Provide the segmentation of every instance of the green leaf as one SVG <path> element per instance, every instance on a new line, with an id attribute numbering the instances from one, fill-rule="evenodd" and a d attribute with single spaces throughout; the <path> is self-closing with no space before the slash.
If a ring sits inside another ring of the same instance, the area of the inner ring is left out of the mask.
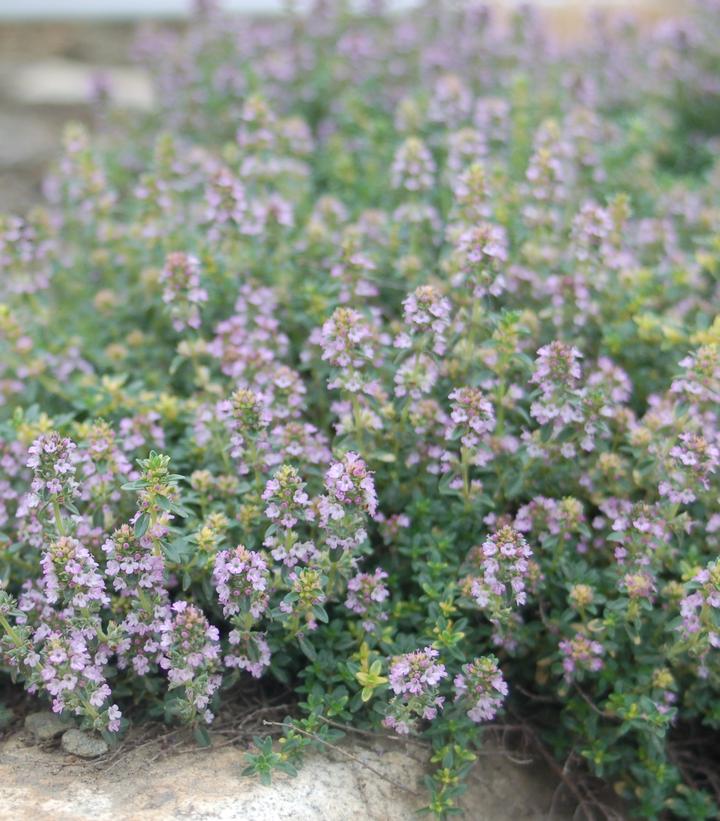
<path id="1" fill-rule="evenodd" d="M 14 716 L 12 711 L 7 708 L 4 704 L 0 704 L 0 729 L 2 729 L 10 724 Z"/>
<path id="2" fill-rule="evenodd" d="M 198 725 L 194 729 L 193 734 L 195 739 L 199 746 L 203 747 L 207 747 L 211 746 L 211 739 L 208 731 L 206 727 Z"/>
<path id="3" fill-rule="evenodd" d="M 121 487 L 122 490 L 131 491 L 135 491 L 145 489 L 147 486 L 147 482 L 144 480 L 136 480 L 123 484 Z"/>
<path id="4" fill-rule="evenodd" d="M 287 761 L 281 761 L 276 764 L 276 769 L 277 769 L 292 777 L 297 777 L 298 772 L 296 768 L 291 762 Z"/>
<path id="5" fill-rule="evenodd" d="M 182 518 L 188 518 L 191 512 L 190 510 L 180 504 L 174 503 L 171 508 L 171 511 Z"/>
<path id="6" fill-rule="evenodd" d="M 148 529 L 150 521 L 148 514 L 144 513 L 138 519 L 135 524 L 135 534 L 139 539 L 143 537 L 146 533 Z"/>
<path id="7" fill-rule="evenodd" d="M 304 637 L 298 637 L 298 643 L 301 649 L 306 656 L 312 661 L 317 661 L 317 654 L 315 649 L 311 643 Z"/>
<path id="8" fill-rule="evenodd" d="M 169 371 L 169 375 L 174 375 L 180 366 L 185 360 L 183 356 L 177 354 L 173 359 L 170 366 Z"/>
<path id="9" fill-rule="evenodd" d="M 440 481 L 438 487 L 438 493 L 442 496 L 448 496 L 459 497 L 460 495 L 459 491 L 450 487 L 449 485 L 453 478 L 451 474 L 445 474 Z"/>
<path id="10" fill-rule="evenodd" d="M 158 506 L 162 509 L 168 512 L 171 512 L 173 508 L 173 502 L 168 498 L 164 496 L 157 496 L 156 499 Z"/>
<path id="11" fill-rule="evenodd" d="M 370 460 L 378 461 L 386 463 L 392 463 L 396 461 L 396 457 L 393 453 L 387 452 L 376 452 L 369 455 Z"/>
<path id="12" fill-rule="evenodd" d="M 189 542 L 183 537 L 179 537 L 168 544 L 163 546 L 163 551 L 167 559 L 177 564 L 183 564 L 191 558 L 193 549 Z"/>

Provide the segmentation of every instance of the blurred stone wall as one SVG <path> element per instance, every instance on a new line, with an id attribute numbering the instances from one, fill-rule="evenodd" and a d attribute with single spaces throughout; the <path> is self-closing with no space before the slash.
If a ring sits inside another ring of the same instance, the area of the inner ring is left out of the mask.
<path id="1" fill-rule="evenodd" d="M 44 22 L 34 19 L 26 22 L 0 21 L 0 213 L 7 211 L 21 212 L 41 198 L 41 182 L 49 163 L 57 153 L 64 124 L 69 120 L 91 121 L 89 104 L 93 77 L 99 70 L 110 78 L 114 101 L 129 108 L 146 108 L 152 105 L 152 90 L 149 77 L 132 65 L 129 54 L 137 25 L 131 22 L 86 22 L 82 21 Z M 629 14 L 648 25 L 669 14 L 681 13 L 687 0 L 535 0 L 535 5 L 542 8 L 556 37 L 565 42 L 583 38 L 589 33 L 587 13 L 590 6 L 600 6 L 615 14 Z M 499 7 L 511 5 L 507 0 L 494 0 Z"/>
<path id="2" fill-rule="evenodd" d="M 135 27 L 129 23 L 45 23 L 33 21 L 25 23 L 0 22 L 0 211 L 21 212 L 41 198 L 41 182 L 48 165 L 58 148 L 64 124 L 70 120 L 90 121 L 89 107 L 93 78 L 98 71 L 108 74 L 126 105 L 145 107 L 152 104 L 150 81 L 142 72 L 130 65 L 129 53 Z"/>

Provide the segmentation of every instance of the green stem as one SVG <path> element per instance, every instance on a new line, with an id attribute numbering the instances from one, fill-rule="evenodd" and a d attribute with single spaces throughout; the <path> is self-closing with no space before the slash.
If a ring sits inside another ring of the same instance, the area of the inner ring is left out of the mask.
<path id="1" fill-rule="evenodd" d="M 152 533 L 161 512 L 159 505 L 155 501 L 155 497 L 149 499 L 146 512 L 149 518 L 148 531 Z M 153 555 L 158 556 L 162 556 L 162 541 L 152 536 Z"/>
<path id="2" fill-rule="evenodd" d="M 151 614 L 154 613 L 154 606 L 152 601 L 144 590 L 140 589 L 138 591 L 138 598 L 141 605 L 145 611 Z"/>
<path id="3" fill-rule="evenodd" d="M 364 455 L 364 436 L 362 427 L 361 410 L 357 394 L 353 393 L 351 396 L 351 401 L 353 414 L 353 418 L 358 447 L 359 452 Z"/>
<path id="4" fill-rule="evenodd" d="M 469 507 L 470 501 L 470 467 L 468 457 L 468 450 L 463 445 L 460 452 L 461 458 L 460 463 L 463 485 L 463 496 L 466 509 Z"/>
<path id="5" fill-rule="evenodd" d="M 224 469 L 228 475 L 233 473 L 232 466 L 227 450 L 223 447 L 221 447 L 221 457 Z"/>
<path id="6" fill-rule="evenodd" d="M 566 532 L 565 528 L 561 528 L 559 533 L 557 539 L 553 552 L 551 564 L 551 571 L 554 573 L 558 571 L 564 553 Z"/>
<path id="7" fill-rule="evenodd" d="M 9 562 L 16 565 L 19 568 L 27 572 L 35 573 L 36 567 L 30 563 L 24 560 L 17 556 L 10 554 L 5 554 L 4 559 Z"/>
<path id="8" fill-rule="evenodd" d="M 93 721 L 94 722 L 99 717 L 99 713 L 97 709 L 87 700 L 83 699 L 82 702 L 84 708 L 86 712 Z"/>
<path id="9" fill-rule="evenodd" d="M 108 642 L 108 637 L 102 628 L 102 625 L 95 628 L 97 637 L 103 642 Z M 87 619 L 89 624 L 92 620 L 92 615 L 87 607 L 81 610 L 83 616 Z"/>
<path id="10" fill-rule="evenodd" d="M 23 643 L 22 639 L 12 626 L 8 621 L 4 614 L 0 613 L 0 625 L 11 639 L 16 647 L 20 647 Z"/>
<path id="11" fill-rule="evenodd" d="M 497 409 L 496 416 L 496 422 L 495 435 L 499 438 L 504 434 L 505 415 L 505 409 L 504 400 L 506 392 L 506 385 L 504 376 L 500 378 L 497 388 L 496 397 L 496 405 Z"/>
<path id="12" fill-rule="evenodd" d="M 59 536 L 63 537 L 67 535 L 67 532 L 64 524 L 60 507 L 58 502 L 55 498 L 53 502 L 54 522 Z"/>
<path id="13" fill-rule="evenodd" d="M 257 446 L 255 439 L 254 438 L 249 442 L 248 449 L 249 462 L 252 468 L 253 476 L 253 481 L 255 490 L 260 490 L 263 485 L 263 480 Z"/>

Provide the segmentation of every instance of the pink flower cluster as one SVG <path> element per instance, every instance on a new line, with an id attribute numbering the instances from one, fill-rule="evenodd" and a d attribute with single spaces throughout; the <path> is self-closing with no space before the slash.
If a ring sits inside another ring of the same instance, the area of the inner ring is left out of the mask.
<path id="1" fill-rule="evenodd" d="M 199 329 L 201 322 L 199 305 L 208 301 L 207 291 L 201 286 L 199 261 L 194 257 L 182 252 L 173 252 L 167 256 L 160 277 L 160 281 L 163 285 L 163 302 L 168 306 L 174 329 L 179 332 L 186 328 Z"/>
<path id="2" fill-rule="evenodd" d="M 80 611 L 92 610 L 96 612 L 102 607 L 109 604 L 109 599 L 106 593 L 104 580 L 90 551 L 73 537 L 64 536 L 51 543 L 41 559 L 42 577 L 42 586 L 47 601 L 51 604 L 61 601 L 65 604 Z"/>
<path id="3" fill-rule="evenodd" d="M 687 431 L 679 434 L 679 443 L 672 447 L 669 453 L 669 469 L 667 478 L 660 482 L 658 489 L 661 496 L 666 497 L 674 504 L 688 504 L 694 501 L 700 493 L 709 491 L 711 478 L 720 463 L 720 450 L 713 440 L 709 441 L 701 434 Z"/>
<path id="4" fill-rule="evenodd" d="M 478 550 L 477 561 L 482 570 L 482 576 L 474 579 L 471 588 L 471 593 L 475 602 L 480 608 L 493 610 L 500 606 L 512 603 L 520 607 L 527 602 L 526 582 L 530 567 L 529 561 L 533 554 L 531 549 L 522 535 L 511 526 L 504 526 L 489 536 Z"/>
<path id="5" fill-rule="evenodd" d="M 393 188 L 415 193 L 428 191 L 433 185 L 436 168 L 432 155 L 426 145 L 418 137 L 409 137 L 399 147 L 394 158 L 391 170 L 391 180 Z"/>
<path id="6" fill-rule="evenodd" d="M 213 581 L 226 618 L 246 611 L 255 620 L 259 619 L 267 608 L 269 599 L 268 594 L 269 571 L 265 559 L 258 553 L 239 545 L 231 551 L 227 550 L 221 551 L 216 555 L 213 572 Z"/>
<path id="7" fill-rule="evenodd" d="M 267 482 L 262 498 L 267 504 L 265 511 L 266 517 L 285 529 L 293 528 L 297 523 L 299 518 L 304 517 L 306 509 L 309 504 L 309 497 L 305 490 L 305 484 L 300 477 L 296 469 L 288 465 L 283 465 L 276 472 L 273 478 Z"/>
<path id="8" fill-rule="evenodd" d="M 714 560 L 696 574 L 687 586 L 687 593 L 680 602 L 680 611 L 682 622 L 679 629 L 686 640 L 691 653 L 701 661 L 700 673 L 704 678 L 708 676 L 707 657 L 710 652 L 720 650 L 720 560 Z"/>
<path id="9" fill-rule="evenodd" d="M 417 718 L 428 720 L 434 719 L 442 708 L 445 700 L 443 696 L 438 695 L 438 685 L 447 675 L 445 665 L 436 661 L 439 655 L 438 651 L 430 646 L 393 658 L 390 665 L 389 676 L 390 687 L 395 695 L 388 705 L 388 713 L 383 721 L 384 725 L 401 735 L 409 733 Z"/>
<path id="10" fill-rule="evenodd" d="M 450 325 L 450 319 L 452 307 L 449 299 L 443 296 L 435 286 L 429 285 L 424 285 L 417 288 L 404 299 L 403 304 L 404 319 L 410 334 L 400 334 L 395 341 L 395 346 L 402 348 L 410 347 L 412 343 L 411 336 L 423 334 L 428 334 L 432 342 L 432 350 L 438 355 L 442 355 L 446 348 L 446 335 Z"/>
<path id="11" fill-rule="evenodd" d="M 381 605 L 389 598 L 389 591 L 383 580 L 388 578 L 388 573 L 377 567 L 374 573 L 359 572 L 349 580 L 347 586 L 348 594 L 344 605 L 354 613 L 362 617 L 362 628 L 369 633 L 377 629 L 380 622 L 387 621 L 388 616 Z"/>
<path id="12" fill-rule="evenodd" d="M 498 296 L 506 289 L 506 281 L 502 269 L 508 258 L 507 239 L 504 229 L 500 226 L 486 221 L 482 221 L 463 231 L 458 238 L 451 262 L 455 272 L 451 279 L 454 287 L 468 286 L 473 299 L 481 299 L 487 296 Z"/>
<path id="13" fill-rule="evenodd" d="M 590 638 L 585 634 L 578 632 L 571 638 L 560 642 L 559 647 L 562 659 L 565 680 L 569 682 L 585 672 L 596 672 L 603 668 L 603 657 L 605 649 L 599 641 Z"/>
<path id="14" fill-rule="evenodd" d="M 462 701 L 464 705 L 470 705 L 466 715 L 475 723 L 492 720 L 500 709 L 508 692 L 508 686 L 499 668 L 499 661 L 493 656 L 485 656 L 463 665 L 462 672 L 455 677 L 454 681 L 456 701 Z"/>
<path id="15" fill-rule="evenodd" d="M 37 630 L 32 640 L 39 645 L 39 651 L 31 651 L 26 658 L 26 663 L 30 668 L 38 671 L 42 687 L 51 697 L 53 713 L 66 711 L 81 715 L 91 714 L 94 728 L 115 732 L 120 729 L 121 712 L 116 704 L 106 704 L 112 694 L 103 672 L 110 656 L 107 647 L 101 647 L 93 652 L 84 631 L 59 632 L 46 628 Z"/>
<path id="16" fill-rule="evenodd" d="M 163 557 L 153 552 L 146 540 L 137 538 L 134 528 L 127 524 L 122 524 L 102 546 L 107 558 L 104 574 L 111 579 L 113 589 L 124 597 L 138 597 L 143 591 L 156 593 L 163 590 L 165 581 L 164 576 L 165 570 Z"/>
<path id="17" fill-rule="evenodd" d="M 460 440 L 463 446 L 473 451 L 477 450 L 483 439 L 489 435 L 494 430 L 496 423 L 494 407 L 492 403 L 480 389 L 471 387 L 462 387 L 454 390 L 448 397 L 452 402 L 450 414 L 452 426 L 448 428 L 447 439 L 452 438 L 456 432 L 460 434 Z"/>
<path id="18" fill-rule="evenodd" d="M 325 486 L 329 497 L 342 505 L 355 507 L 373 517 L 376 513 L 378 501 L 372 474 L 363 459 L 357 454 L 353 452 L 348 452 L 328 469 L 325 476 Z"/>
<path id="19" fill-rule="evenodd" d="M 35 507 L 42 501 L 62 502 L 71 500 L 77 494 L 79 486 L 76 478 L 77 456 L 77 444 L 56 432 L 40 435 L 33 443 L 28 450 L 27 466 L 33 470 L 34 477 L 31 486 L 33 497 L 30 504 Z"/>
<path id="20" fill-rule="evenodd" d="M 221 683 L 219 668 L 220 647 L 218 629 L 209 624 L 203 613 L 196 606 L 183 601 L 177 601 L 171 607 L 171 616 L 167 631 L 163 635 L 160 667 L 167 672 L 170 689 L 183 687 L 185 699 L 179 706 L 183 712 L 189 711 L 190 715 L 182 715 L 186 721 L 192 721 L 192 717 L 197 711 L 208 724 L 215 718 L 209 707 L 210 699 Z"/>
<path id="21" fill-rule="evenodd" d="M 534 370 L 530 381 L 538 386 L 541 395 L 532 403 L 530 413 L 542 426 L 556 420 L 563 425 L 582 420 L 576 405 L 572 401 L 581 379 L 580 352 L 574 347 L 556 340 L 538 350 Z"/>
<path id="22" fill-rule="evenodd" d="M 337 371 L 335 376 L 327 382 L 330 389 L 341 388 L 351 393 L 372 392 L 374 383 L 365 373 L 367 366 L 374 363 L 376 356 L 375 333 L 369 322 L 357 310 L 346 308 L 337 308 L 330 318 L 323 324 L 321 333 L 322 359 L 330 363 Z"/>

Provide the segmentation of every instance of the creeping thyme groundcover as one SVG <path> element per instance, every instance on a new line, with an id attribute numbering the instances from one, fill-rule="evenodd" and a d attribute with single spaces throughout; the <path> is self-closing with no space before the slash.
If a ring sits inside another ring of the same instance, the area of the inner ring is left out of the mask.
<path id="1" fill-rule="evenodd" d="M 98 88 L 98 128 L 67 127 L 63 156 L 46 184 L 47 204 L 23 217 L 0 217 L 0 573 L 0 646 L 4 671 L 55 710 L 115 739 L 143 715 L 188 724 L 204 743 L 218 708 L 241 679 L 283 682 L 299 695 L 282 744 L 260 739 L 238 766 L 267 777 L 276 767 L 291 773 L 307 748 L 339 736 L 338 726 L 419 736 L 433 747 L 427 806 L 440 817 L 453 812 L 487 725 L 526 723 L 567 771 L 601 777 L 641 817 L 708 818 L 718 811 L 712 748 L 720 725 L 720 418 L 720 163 L 720 6 L 709 0 L 654 28 L 596 14 L 579 44 L 557 45 L 531 8 L 497 18 L 478 3 L 428 4 L 404 16 L 334 2 L 266 21 L 229 18 L 205 4 L 187 32 L 147 31 L 136 48 L 155 74 L 157 107 L 142 117 L 112 111 L 112 88 Z M 589 812 L 593 783 L 581 777 L 575 790 Z"/>

